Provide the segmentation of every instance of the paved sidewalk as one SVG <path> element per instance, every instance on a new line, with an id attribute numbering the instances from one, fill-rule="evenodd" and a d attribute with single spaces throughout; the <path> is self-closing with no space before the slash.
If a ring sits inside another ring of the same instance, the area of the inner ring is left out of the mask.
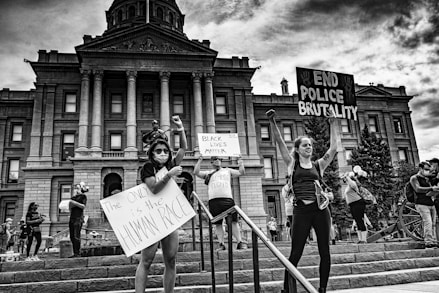
<path id="1" fill-rule="evenodd" d="M 423 282 L 404 284 L 395 285 L 387 286 L 380 286 L 364 288 L 329 291 L 327 292 L 334 293 L 439 293 L 439 281 L 429 281 L 427 282 Z"/>

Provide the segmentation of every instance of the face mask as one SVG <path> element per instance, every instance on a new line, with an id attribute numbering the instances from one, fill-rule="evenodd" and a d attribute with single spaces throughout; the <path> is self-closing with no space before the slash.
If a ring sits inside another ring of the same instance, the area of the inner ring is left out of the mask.
<path id="1" fill-rule="evenodd" d="M 169 154 L 163 154 L 165 153 L 158 154 L 154 153 L 154 159 L 157 163 L 161 164 L 165 164 L 168 160 L 169 156 Z"/>

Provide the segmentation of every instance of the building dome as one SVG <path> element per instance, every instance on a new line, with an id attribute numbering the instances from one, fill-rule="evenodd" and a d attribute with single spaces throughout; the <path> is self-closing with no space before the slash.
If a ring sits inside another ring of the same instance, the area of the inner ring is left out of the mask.
<path id="1" fill-rule="evenodd" d="M 184 17 L 176 3 L 175 0 L 152 0 L 148 1 L 142 0 L 114 0 L 114 1 L 108 11 L 106 11 L 107 29 L 104 33 L 105 34 L 111 33 L 126 28 L 144 24 L 147 22 L 146 15 L 146 5 L 149 1 L 149 22 L 160 26 L 183 34 Z"/>

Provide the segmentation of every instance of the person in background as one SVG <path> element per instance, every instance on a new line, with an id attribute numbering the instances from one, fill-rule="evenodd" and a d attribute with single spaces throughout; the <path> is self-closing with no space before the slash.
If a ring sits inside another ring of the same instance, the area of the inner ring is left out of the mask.
<path id="1" fill-rule="evenodd" d="M 418 163 L 419 170 L 417 174 L 413 175 L 410 179 L 410 183 L 412 186 L 415 193 L 415 205 L 416 209 L 420 214 L 423 222 L 424 236 L 424 243 L 426 248 L 432 248 L 437 246 L 437 242 L 434 238 L 433 227 L 435 224 L 436 211 L 435 211 L 433 199 L 427 195 L 430 191 L 439 191 L 439 186 L 432 186 L 430 182 L 430 177 L 432 169 L 431 164 L 425 161 Z"/>
<path id="2" fill-rule="evenodd" d="M 20 234 L 19 236 L 18 247 L 18 251 L 19 253 L 23 253 L 24 252 L 24 248 L 26 244 L 29 233 L 29 228 L 27 224 L 25 223 L 24 219 L 21 219 L 19 223 Z"/>
<path id="3" fill-rule="evenodd" d="M 432 186 L 438 186 L 439 184 L 439 160 L 438 158 L 434 158 L 428 161 L 431 165 L 431 169 L 432 169 L 431 173 L 430 182 Z M 433 199 L 434 207 L 435 205 L 436 215 L 436 223 L 435 227 L 436 237 L 437 242 L 439 243 L 439 196 L 435 196 Z M 435 221 L 435 219 L 432 220 Z"/>
<path id="4" fill-rule="evenodd" d="M 26 255 L 27 256 L 26 261 L 39 261 L 38 253 L 42 240 L 40 224 L 44 222 L 44 216 L 37 211 L 39 206 L 36 202 L 31 202 L 28 207 L 28 211 L 26 215 L 26 223 L 30 228 L 30 232 L 28 236 Z M 32 257 L 30 257 L 30 252 L 34 236 L 37 241 L 35 247 L 34 253 Z"/>
<path id="5" fill-rule="evenodd" d="M 271 237 L 271 241 L 275 241 L 277 237 L 277 223 L 275 218 L 273 217 L 272 216 L 270 220 L 267 224 Z"/>
<path id="6" fill-rule="evenodd" d="M 227 167 L 222 167 L 222 159 L 215 156 L 211 157 L 211 163 L 214 170 L 208 171 L 200 171 L 200 168 L 203 158 L 201 155 L 194 168 L 194 174 L 200 178 L 205 179 L 205 184 L 208 185 L 209 206 L 209 210 L 214 217 L 222 213 L 235 205 L 232 193 L 231 184 L 231 179 L 245 174 L 245 170 L 242 158 L 238 158 L 238 162 L 239 170 L 235 170 Z M 232 233 L 237 242 L 237 250 L 244 249 L 242 242 L 240 229 L 238 223 L 238 215 L 235 211 L 232 215 Z M 214 223 L 216 228 L 216 234 L 218 238 L 219 244 L 218 250 L 225 250 L 224 238 L 223 219 L 222 219 Z"/>
<path id="7" fill-rule="evenodd" d="M 4 254 L 7 250 L 8 244 L 11 237 L 11 232 L 10 232 L 13 220 L 11 218 L 7 218 L 4 223 L 0 225 L 0 253 Z"/>
<path id="8" fill-rule="evenodd" d="M 81 232 L 82 226 L 84 222 L 84 210 L 87 203 L 87 197 L 85 193 L 89 191 L 88 185 L 87 187 L 83 181 L 79 183 L 74 185 L 73 188 L 73 196 L 70 201 L 69 208 L 70 208 L 69 231 L 70 239 L 72 243 L 73 253 L 72 257 L 80 257 L 81 236 Z"/>
<path id="9" fill-rule="evenodd" d="M 157 139 L 150 141 L 150 145 L 147 152 L 148 160 L 142 168 L 140 176 L 143 183 L 145 183 L 150 191 L 154 194 L 156 194 L 163 190 L 170 180 L 174 177 L 181 175 L 183 169 L 180 165 L 184 157 L 187 146 L 187 142 L 183 124 L 178 116 L 173 116 L 172 121 L 177 127 L 180 139 L 180 146 L 174 158 L 171 149 L 165 137 L 160 135 Z M 164 292 L 169 293 L 174 292 L 176 273 L 176 257 L 179 244 L 178 231 L 174 231 L 160 241 L 142 250 L 139 264 L 136 271 L 135 280 L 135 293 L 144 293 L 147 283 L 147 279 L 151 265 L 157 252 L 160 242 L 163 254 L 163 258 L 165 267 L 163 281 Z M 163 168 L 166 168 L 168 171 L 166 175 L 160 179 L 156 178 L 156 173 Z"/>
<path id="10" fill-rule="evenodd" d="M 321 179 L 325 170 L 335 157 L 337 150 L 337 143 L 340 139 L 340 136 L 334 113 L 326 112 L 328 119 L 330 130 L 330 147 L 323 157 L 315 161 L 311 160 L 313 153 L 313 141 L 308 137 L 300 137 L 295 140 L 293 150 L 290 152 L 275 121 L 275 111 L 271 109 L 265 113 L 268 118 L 283 159 L 288 169 L 288 174 L 291 178 L 294 194 L 294 201 L 292 231 L 291 252 L 289 259 L 294 266 L 296 267 L 303 253 L 309 233 L 313 227 L 315 231 L 320 258 L 320 265 L 319 269 L 320 277 L 320 282 L 319 293 L 326 293 L 326 289 L 329 277 L 331 262 L 330 251 L 329 247 L 331 219 L 329 208 L 319 204 L 320 197 L 316 195 L 317 191 L 316 181 Z M 297 292 L 296 279 L 285 271 L 284 292 Z M 328 203 L 331 198 L 322 201 Z"/>
<path id="11" fill-rule="evenodd" d="M 363 244 L 367 243 L 367 228 L 364 219 L 366 207 L 366 203 L 359 193 L 359 188 L 361 184 L 359 180 L 360 175 L 353 172 L 348 172 L 342 176 L 342 181 L 348 184 L 345 190 L 344 195 L 346 202 L 350 208 L 350 211 L 355 222 L 357 226 L 358 244 Z"/>

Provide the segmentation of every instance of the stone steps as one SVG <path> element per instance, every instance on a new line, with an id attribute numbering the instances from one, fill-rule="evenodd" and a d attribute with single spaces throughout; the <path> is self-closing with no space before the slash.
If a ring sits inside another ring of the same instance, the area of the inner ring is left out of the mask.
<path id="1" fill-rule="evenodd" d="M 0 292 L 134 292 L 134 277 L 139 255 L 128 258 L 121 255 L 68 259 L 48 258 L 34 262 L 17 262 L 1 263 L 0 282 Z M 420 249 L 420 244 L 412 243 L 392 243 L 359 245 L 347 244 L 331 246 L 332 256 L 332 267 L 329 288 L 342 289 L 423 281 L 439 279 L 439 249 Z M 178 254 L 177 269 L 176 292 L 211 292 L 211 280 L 209 256 L 205 252 L 206 271 L 201 271 L 199 252 L 182 252 Z M 259 250 L 259 259 L 261 292 L 279 292 L 283 282 L 284 271 L 279 262 L 265 247 Z M 252 250 L 248 249 L 243 251 L 234 251 L 234 281 L 237 292 L 254 292 L 253 283 L 253 263 L 251 259 Z M 318 287 L 318 265 L 319 259 L 316 245 L 308 245 L 299 264 L 299 270 L 314 286 Z M 215 264 L 217 292 L 228 292 L 228 251 L 215 252 Z M 162 259 L 158 253 L 151 268 L 151 274 L 148 280 L 148 292 L 161 292 L 163 269 Z M 290 248 L 280 246 L 280 251 L 287 256 Z"/>

